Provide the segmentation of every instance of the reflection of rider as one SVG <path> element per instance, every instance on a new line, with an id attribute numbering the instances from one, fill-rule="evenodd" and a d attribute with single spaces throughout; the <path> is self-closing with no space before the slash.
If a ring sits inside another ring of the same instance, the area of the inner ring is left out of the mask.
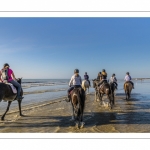
<path id="1" fill-rule="evenodd" d="M 117 83 L 117 80 L 115 76 L 115 75 L 114 73 L 110 79 L 109 83 L 114 83 L 116 86 L 116 90 L 118 85 Z"/>
<path id="2" fill-rule="evenodd" d="M 18 79 L 16 79 L 13 71 L 9 68 L 9 64 L 5 63 L 3 68 L 0 73 L 0 76 L 2 76 L 2 72 L 5 70 L 7 73 L 7 79 L 8 77 L 7 81 L 12 84 L 16 87 L 17 87 L 17 95 L 16 100 L 20 100 L 24 98 L 21 96 L 20 95 L 21 90 L 21 86 L 16 80 Z"/>
<path id="3" fill-rule="evenodd" d="M 134 83 L 131 81 L 132 79 L 129 73 L 130 72 L 127 72 L 124 80 L 127 82 L 130 82 L 132 85 L 134 90 Z"/>
<path id="4" fill-rule="evenodd" d="M 72 76 L 70 81 L 69 84 L 70 88 L 68 90 L 68 98 L 66 100 L 67 102 L 71 102 L 70 101 L 71 96 L 70 98 L 70 92 L 75 88 L 73 87 L 77 87 L 77 88 L 81 87 L 82 81 L 81 76 L 79 74 L 79 70 L 77 69 L 74 70 L 74 75 Z"/>
<path id="5" fill-rule="evenodd" d="M 87 72 L 85 72 L 84 79 L 88 81 L 89 82 L 89 86 L 92 86 L 90 84 L 89 75 L 88 77 Z"/>
<path id="6" fill-rule="evenodd" d="M 107 74 L 105 70 L 106 69 L 103 69 L 100 77 L 101 79 L 100 83 L 97 85 L 99 86 L 103 84 L 103 82 L 107 82 Z"/>

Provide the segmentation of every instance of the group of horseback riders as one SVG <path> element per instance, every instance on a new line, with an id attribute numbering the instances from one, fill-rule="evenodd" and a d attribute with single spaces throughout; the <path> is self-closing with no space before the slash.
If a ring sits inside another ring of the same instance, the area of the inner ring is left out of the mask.
<path id="1" fill-rule="evenodd" d="M 9 64 L 7 63 L 6 62 L 3 66 L 3 67 L 0 72 L 0 81 L 6 83 L 10 83 L 14 85 L 17 89 L 17 95 L 16 99 L 19 100 L 24 98 L 21 96 L 20 95 L 21 89 L 21 85 L 18 83 L 13 71 L 12 69 L 11 71 Z M 83 88 L 81 87 L 82 81 L 82 79 L 80 75 L 79 74 L 79 70 L 77 69 L 74 70 L 74 75 L 72 76 L 70 81 L 69 84 L 70 88 L 68 90 L 68 98 L 66 100 L 68 103 L 70 100 L 70 93 L 75 87 L 78 88 Z M 99 83 L 98 86 L 100 87 L 105 82 L 114 83 L 116 87 L 116 90 L 118 85 L 117 83 L 117 79 L 114 73 L 108 82 L 107 79 L 107 73 L 105 69 L 103 69 L 102 72 L 99 72 L 97 78 L 98 81 L 99 79 Z M 127 72 L 124 80 L 131 83 L 134 89 L 134 83 L 131 81 L 132 79 L 129 73 L 130 72 Z M 89 83 L 90 86 L 90 82 L 89 77 L 87 73 L 88 72 L 85 72 L 84 79 L 85 81 L 86 79 Z"/>
<path id="2" fill-rule="evenodd" d="M 74 75 L 72 76 L 70 81 L 69 84 L 70 88 L 68 90 L 68 98 L 65 100 L 68 102 L 70 102 L 70 97 L 71 99 L 70 95 L 71 91 L 76 87 L 77 88 L 83 88 L 81 87 L 82 81 L 81 76 L 79 74 L 79 70 L 77 69 L 74 70 Z M 102 72 L 99 72 L 97 78 L 97 79 L 99 82 L 98 87 L 99 87 L 105 83 L 105 82 L 108 83 L 109 81 L 110 85 L 112 83 L 114 83 L 116 90 L 118 86 L 117 81 L 116 75 L 113 73 L 110 79 L 111 80 L 107 80 L 107 73 L 105 69 L 103 69 Z M 125 84 L 126 82 L 130 82 L 132 85 L 134 89 L 134 83 L 131 81 L 132 79 L 129 73 L 130 72 L 127 72 L 124 81 L 125 79 Z M 89 83 L 90 86 L 89 75 L 88 77 L 87 72 L 85 72 L 84 79 L 88 81 Z"/>

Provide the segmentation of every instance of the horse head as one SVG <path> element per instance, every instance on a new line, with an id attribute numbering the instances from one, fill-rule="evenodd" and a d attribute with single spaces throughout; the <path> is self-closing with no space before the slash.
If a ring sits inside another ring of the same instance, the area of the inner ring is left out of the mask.
<path id="1" fill-rule="evenodd" d="M 93 87 L 94 89 L 97 85 L 98 87 L 98 84 L 99 80 L 95 79 L 91 81 L 93 81 Z"/>

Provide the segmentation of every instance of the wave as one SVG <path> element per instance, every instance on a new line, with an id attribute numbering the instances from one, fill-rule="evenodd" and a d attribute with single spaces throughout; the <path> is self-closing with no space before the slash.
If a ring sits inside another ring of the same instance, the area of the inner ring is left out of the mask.
<path id="1" fill-rule="evenodd" d="M 68 89 L 57 89 L 53 90 L 46 90 L 34 91 L 28 92 L 24 92 L 24 95 L 35 94 L 39 94 L 49 92 L 55 92 L 66 91 Z"/>

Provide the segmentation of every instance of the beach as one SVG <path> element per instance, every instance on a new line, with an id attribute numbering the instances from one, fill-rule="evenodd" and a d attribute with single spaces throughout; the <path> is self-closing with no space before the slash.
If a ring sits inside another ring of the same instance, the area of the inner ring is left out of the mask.
<path id="1" fill-rule="evenodd" d="M 106 105 L 100 106 L 98 102 L 94 101 L 94 92 L 87 95 L 85 104 L 84 117 L 83 121 L 85 122 L 84 128 L 80 129 L 76 128 L 74 122 L 70 120 L 72 115 L 72 107 L 70 101 L 68 104 L 64 99 L 64 97 L 49 101 L 41 103 L 32 107 L 22 108 L 23 117 L 19 116 L 19 111 L 10 112 L 6 115 L 5 120 L 0 122 L 0 132 L 3 133 L 149 133 L 150 131 L 150 125 L 149 127 L 150 121 L 150 105 L 145 97 L 139 94 L 132 94 L 131 99 L 126 102 L 124 93 L 120 93 L 116 94 L 115 99 L 115 105 L 111 111 L 107 105 L 108 100 L 104 95 L 104 101 Z"/>

